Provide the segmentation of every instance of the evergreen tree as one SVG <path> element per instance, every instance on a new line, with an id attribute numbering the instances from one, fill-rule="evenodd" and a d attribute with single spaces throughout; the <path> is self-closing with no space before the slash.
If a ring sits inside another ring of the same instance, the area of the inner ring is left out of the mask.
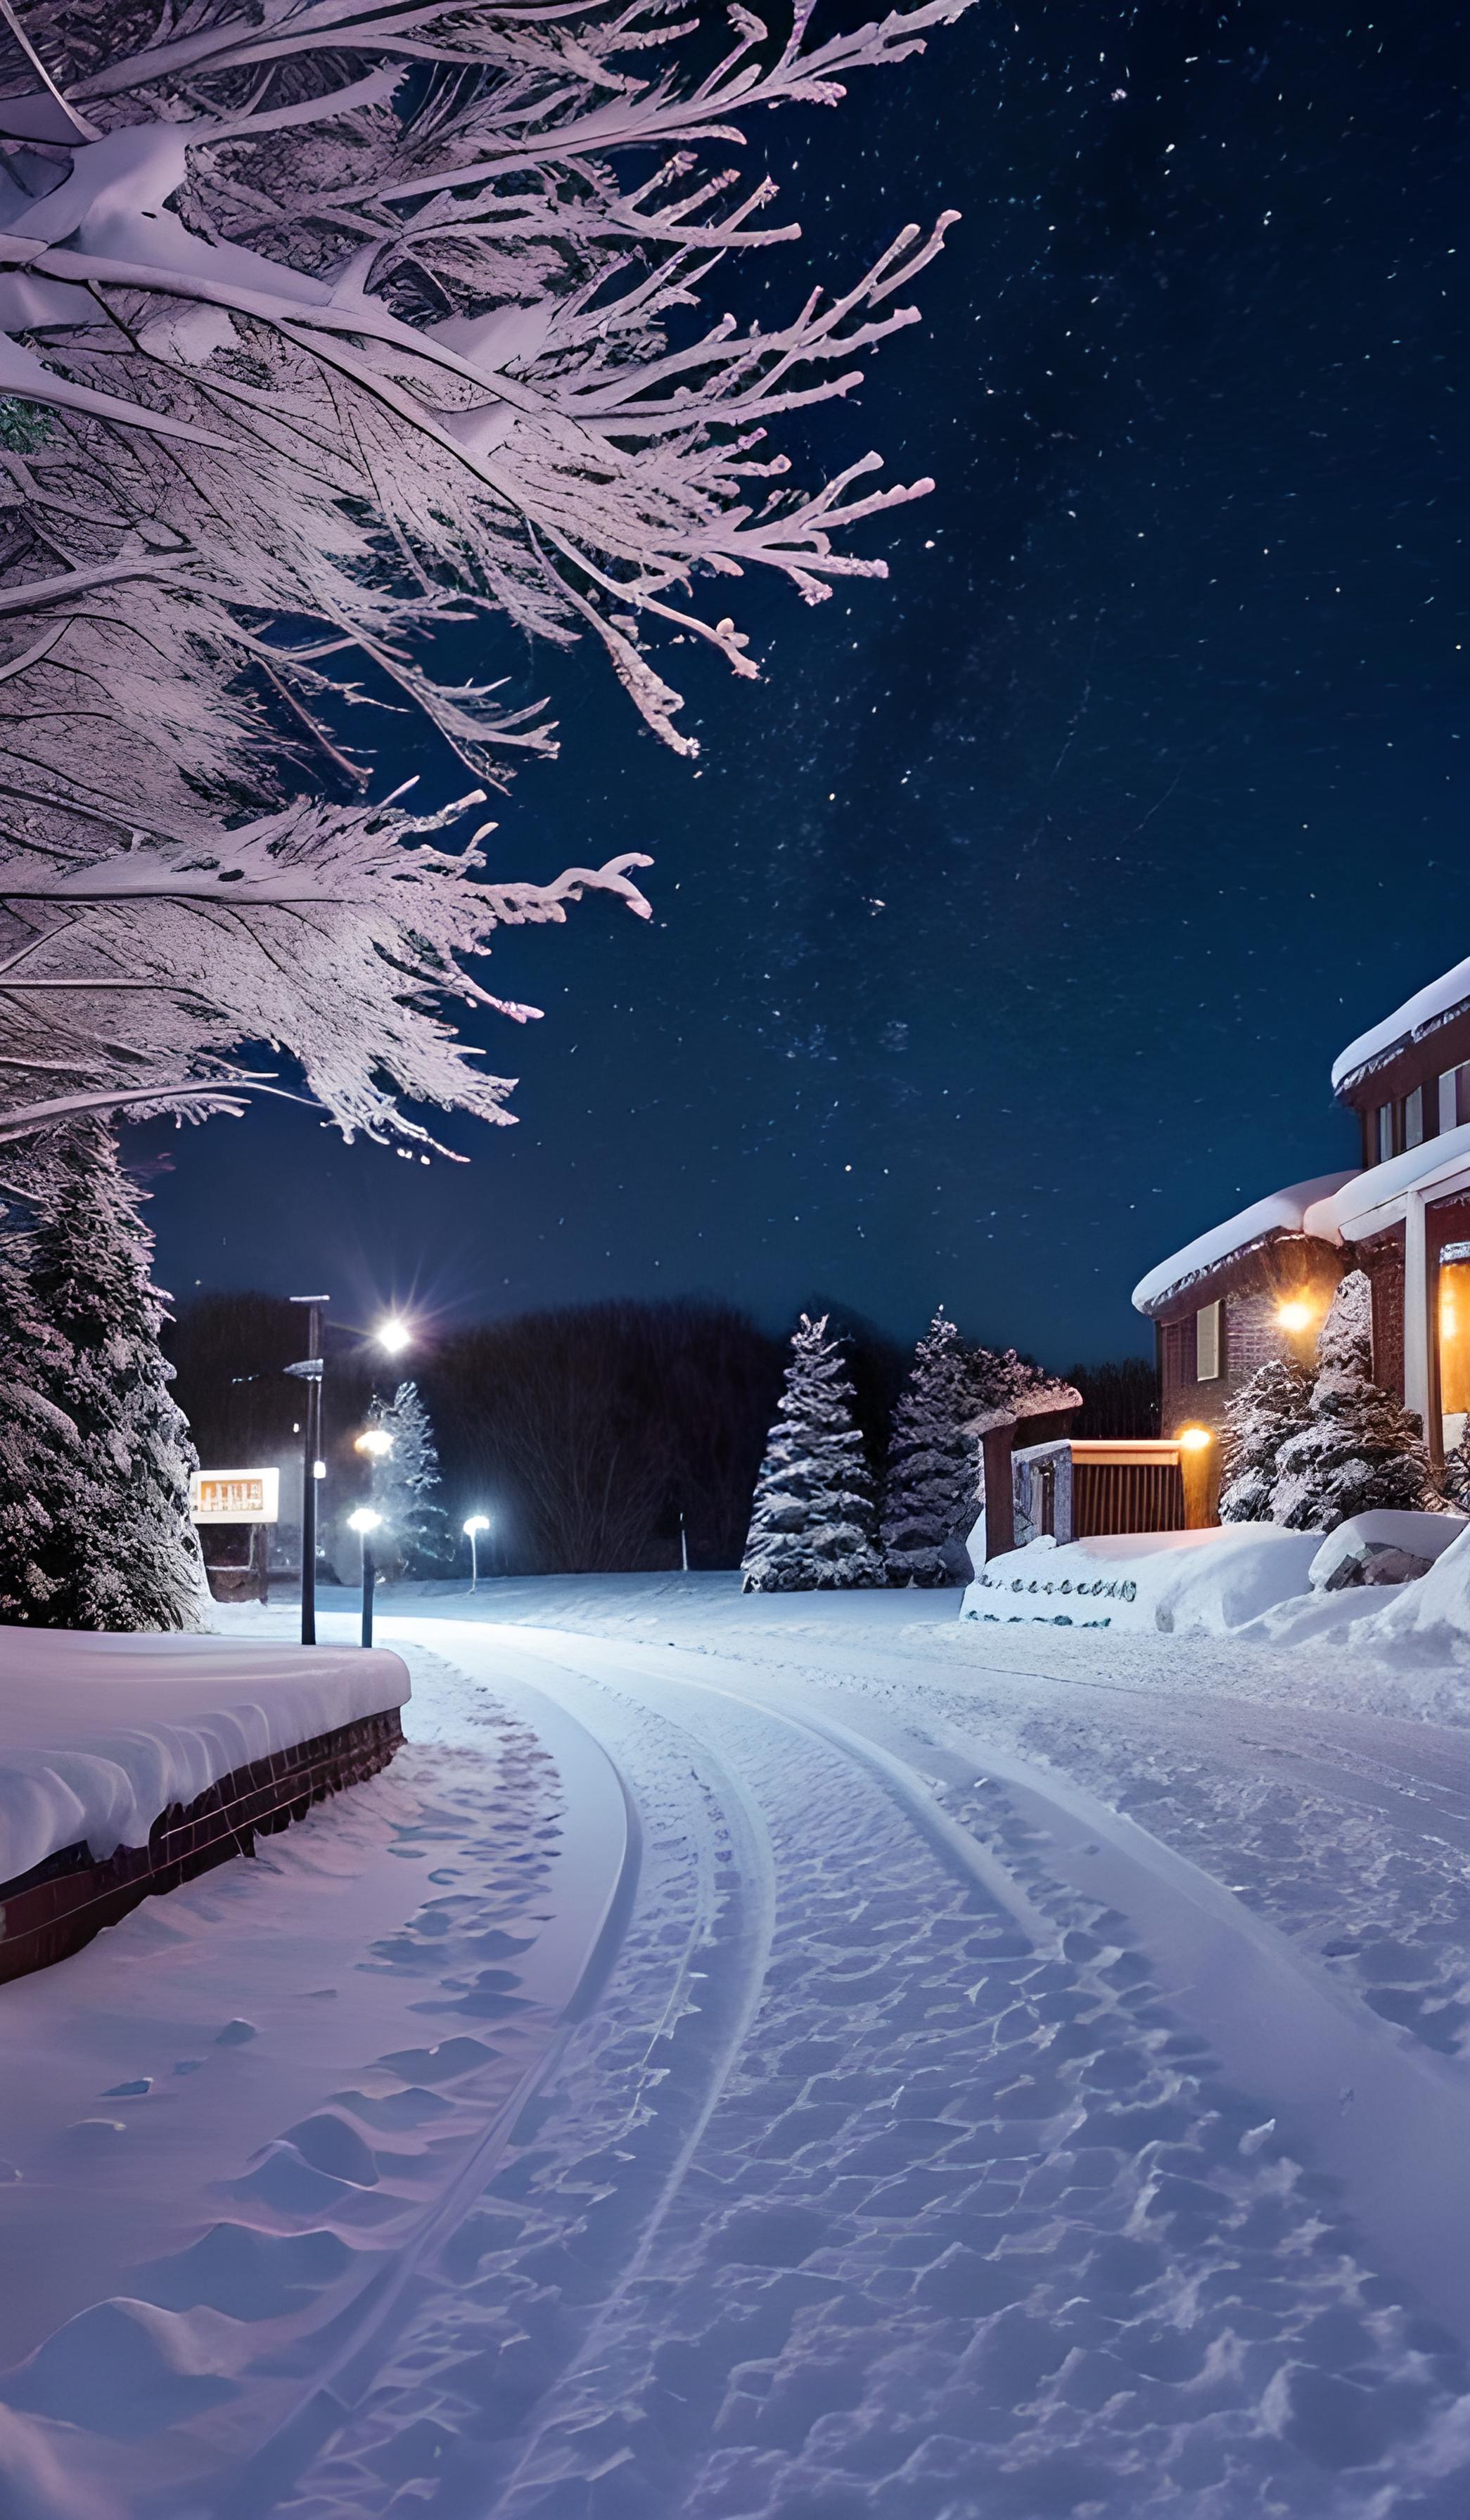
<path id="1" fill-rule="evenodd" d="M 56 1558 L 58 1536 L 72 1519 L 82 1470 L 76 1425 L 51 1396 L 64 1379 L 65 1350 L 54 1329 L 37 1311 L 27 1267 L 25 1239 L 11 1218 L 0 1231 L 0 1619 L 11 1623 L 44 1624 L 59 1583 L 47 1565 Z"/>
<path id="2" fill-rule="evenodd" d="M 1307 1426 L 1280 1446 L 1270 1518 L 1291 1529 L 1328 1531 L 1355 1514 L 1376 1508 L 1423 1509 L 1431 1503 L 1428 1462 L 1418 1419 L 1371 1379 L 1370 1288 L 1365 1275 L 1355 1271 L 1342 1281 L 1318 1341 L 1316 1372 Z"/>
<path id="3" fill-rule="evenodd" d="M 406 1574 L 432 1574 L 451 1564 L 454 1552 L 446 1514 L 436 1496 L 440 1483 L 438 1457 L 428 1413 L 415 1382 L 400 1382 L 390 1403 L 375 1400 L 369 1413 L 370 1422 L 388 1432 L 392 1450 L 373 1462 L 371 1503 L 384 1515 L 387 1542 L 397 1549 Z"/>
<path id="4" fill-rule="evenodd" d="M 792 1338 L 793 1355 L 756 1488 L 743 1566 L 745 1591 L 845 1588 L 883 1583 L 883 1562 L 876 1543 L 873 1486 L 854 1420 L 852 1388 L 837 1341 L 826 1338 L 827 1316 L 813 1322 L 804 1313 Z"/>
<path id="5" fill-rule="evenodd" d="M 32 1371 L 33 1412 L 49 1425 L 37 1501 L 46 1518 L 24 1567 L 6 1566 L 15 1597 L 6 1614 L 34 1624 L 110 1631 L 174 1630 L 199 1625 L 207 1598 L 199 1546 L 188 1513 L 188 1483 L 195 1459 L 185 1420 L 168 1393 L 173 1372 L 159 1349 L 163 1300 L 151 1282 L 152 1238 L 139 1218 L 139 1194 L 120 1170 L 114 1140 L 101 1125 L 71 1127 L 49 1146 L 25 1254 L 25 1302 L 41 1328 L 41 1345 Z"/>
<path id="6" fill-rule="evenodd" d="M 964 1580 L 963 1535 L 974 1518 L 979 1477 L 977 1441 L 965 1428 L 974 1407 L 969 1367 L 956 1328 L 941 1307 L 916 1348 L 912 1370 L 896 1410 L 886 1467 L 881 1536 L 890 1582 L 939 1586 Z"/>
<path id="7" fill-rule="evenodd" d="M 1313 1378 L 1308 1367 L 1295 1357 L 1285 1357 L 1263 1364 L 1227 1404 L 1222 1431 L 1223 1484 L 1218 1507 L 1222 1522 L 1270 1521 L 1278 1477 L 1278 1456 L 1285 1443 L 1302 1433 L 1309 1424 Z"/>

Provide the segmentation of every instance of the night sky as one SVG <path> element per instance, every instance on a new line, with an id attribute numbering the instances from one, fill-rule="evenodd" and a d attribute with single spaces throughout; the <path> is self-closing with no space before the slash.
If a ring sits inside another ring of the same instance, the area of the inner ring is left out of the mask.
<path id="1" fill-rule="evenodd" d="M 329 1288 L 346 1320 L 393 1298 L 456 1320 L 608 1294 L 721 1293 L 782 1328 L 801 1305 L 830 1296 L 910 1339 L 941 1298 L 970 1333 L 1065 1362 L 1148 1346 L 1127 1295 L 1141 1270 L 1249 1197 L 1356 1158 L 1326 1083 L 1336 1049 L 1470 946 L 1460 700 L 1464 659 L 1463 20 L 1432 4 L 1356 19 L 1352 8 L 980 4 L 915 64 L 859 76 L 841 112 L 771 116 L 758 133 L 806 241 L 718 279 L 719 302 L 761 314 L 853 273 L 905 218 L 965 214 L 918 292 L 925 319 L 871 361 L 863 395 L 787 433 L 806 479 L 877 445 L 896 479 L 934 472 L 937 495 L 864 530 L 894 573 L 808 610 L 782 584 L 734 590 L 766 678 L 734 684 L 712 658 L 672 652 L 704 755 L 693 770 L 645 735 L 593 649 L 533 656 L 508 634 L 474 661 L 554 700 L 563 757 L 522 773 L 501 811 L 496 869 L 534 877 L 636 847 L 655 854 L 653 927 L 591 902 L 567 926 L 504 940 L 489 976 L 548 1014 L 528 1033 L 485 1018 L 488 1064 L 519 1077 L 517 1129 L 447 1128 L 471 1164 L 410 1164 L 279 1106 L 188 1132 L 133 1131 L 128 1151 L 173 1158 L 154 1182 L 161 1278 L 183 1300 L 201 1287 Z M 384 784 L 420 765 L 432 799 L 454 792 L 453 764 L 384 754 Z"/>

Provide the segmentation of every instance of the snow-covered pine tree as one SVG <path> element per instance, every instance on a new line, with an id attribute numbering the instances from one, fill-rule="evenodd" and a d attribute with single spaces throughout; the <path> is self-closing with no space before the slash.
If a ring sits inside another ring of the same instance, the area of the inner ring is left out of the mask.
<path id="1" fill-rule="evenodd" d="M 152 1238 L 140 1219 L 140 1194 L 122 1172 L 111 1135 L 97 1123 L 80 1123 L 48 1140 L 37 1173 L 33 1224 L 25 1245 L 28 1305 L 45 1328 L 39 1394 L 75 1431 L 75 1444 L 57 1459 L 57 1482 L 45 1497 L 50 1528 L 33 1554 L 40 1577 L 30 1608 L 16 1613 L 39 1625 L 114 1631 L 174 1630 L 199 1625 L 207 1598 L 200 1549 L 188 1512 L 188 1480 L 195 1459 L 185 1420 L 168 1392 L 172 1372 L 158 1346 L 163 1300 L 151 1282 Z"/>
<path id="2" fill-rule="evenodd" d="M 926 1334 L 919 1340 L 907 1383 L 896 1410 L 886 1467 L 880 1534 L 890 1582 L 939 1586 L 964 1580 L 963 1535 L 973 1521 L 979 1478 L 977 1440 L 965 1427 L 974 1411 L 970 1372 L 957 1328 L 940 1306 Z"/>
<path id="3" fill-rule="evenodd" d="M 438 1457 L 428 1413 L 415 1381 L 400 1382 L 390 1402 L 374 1401 L 369 1421 L 391 1437 L 392 1451 L 373 1462 L 371 1503 L 384 1516 L 388 1537 L 402 1558 L 405 1573 L 424 1576 L 445 1570 L 453 1555 L 447 1518 L 436 1493 L 440 1484 Z"/>
<path id="4" fill-rule="evenodd" d="M 875 1538 L 876 1518 L 873 1488 L 853 1412 L 853 1390 L 837 1340 L 827 1338 L 827 1316 L 814 1321 L 804 1314 L 792 1339 L 793 1355 L 756 1488 L 743 1566 L 745 1591 L 847 1588 L 882 1584 L 885 1570 Z"/>
<path id="5" fill-rule="evenodd" d="M 1291 1529 L 1328 1531 L 1355 1514 L 1376 1508 L 1424 1509 L 1431 1502 L 1429 1465 L 1418 1419 L 1371 1379 L 1371 1310 L 1369 1282 L 1362 1272 L 1352 1272 L 1341 1282 L 1318 1341 L 1317 1366 L 1308 1424 L 1279 1448 L 1271 1519 Z"/>
<path id="6" fill-rule="evenodd" d="M 1313 1378 L 1308 1367 L 1296 1357 L 1284 1357 L 1263 1363 L 1227 1404 L 1222 1430 L 1223 1485 L 1218 1506 L 1222 1522 L 1271 1521 L 1278 1475 L 1278 1457 L 1283 1446 L 1304 1431 L 1309 1423 Z"/>
<path id="7" fill-rule="evenodd" d="M 0 1620 L 18 1624 L 45 1624 L 59 1585 L 54 1568 L 60 1537 L 73 1526 L 81 1478 L 81 1457 L 76 1425 L 51 1395 L 64 1384 L 67 1351 L 57 1332 L 37 1308 L 28 1272 L 26 1238 L 12 1216 L 0 1230 Z"/>

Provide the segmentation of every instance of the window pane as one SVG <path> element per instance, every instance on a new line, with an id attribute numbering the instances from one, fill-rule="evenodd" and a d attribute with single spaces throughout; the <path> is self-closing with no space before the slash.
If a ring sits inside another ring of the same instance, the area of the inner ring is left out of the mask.
<path id="1" fill-rule="evenodd" d="M 1421 1144 L 1424 1138 L 1423 1088 L 1415 1088 L 1403 1101 L 1403 1143 L 1405 1150 Z"/>
<path id="2" fill-rule="evenodd" d="M 1394 1152 L 1394 1106 L 1386 1103 L 1377 1110 L 1378 1144 L 1378 1161 L 1384 1162 L 1390 1159 Z"/>
<path id="3" fill-rule="evenodd" d="M 1201 1309 L 1197 1317 L 1196 1345 L 1196 1378 L 1200 1381 L 1217 1379 L 1221 1372 L 1221 1304 L 1217 1302 Z"/>
<path id="4" fill-rule="evenodd" d="M 1441 1406 L 1446 1418 L 1460 1417 L 1470 1408 L 1470 1245 L 1461 1243 L 1447 1247 L 1441 1255 L 1439 1282 L 1439 1317 Z"/>
<path id="5" fill-rule="evenodd" d="M 1455 1072 L 1456 1086 L 1456 1125 L 1470 1122 L 1470 1061 L 1459 1066 Z"/>

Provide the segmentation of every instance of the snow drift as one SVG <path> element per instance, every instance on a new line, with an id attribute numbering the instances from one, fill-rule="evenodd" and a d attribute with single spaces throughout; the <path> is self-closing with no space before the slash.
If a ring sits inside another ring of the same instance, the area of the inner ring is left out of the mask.
<path id="1" fill-rule="evenodd" d="M 1276 1604 L 1308 1592 L 1309 1566 L 1321 1544 L 1319 1534 L 1289 1532 L 1271 1524 L 1240 1524 L 1196 1531 L 1099 1536 L 1060 1546 L 1044 1538 L 991 1560 L 963 1596 L 962 1617 L 994 1622 L 1019 1621 L 1217 1635 L 1240 1628 Z"/>

